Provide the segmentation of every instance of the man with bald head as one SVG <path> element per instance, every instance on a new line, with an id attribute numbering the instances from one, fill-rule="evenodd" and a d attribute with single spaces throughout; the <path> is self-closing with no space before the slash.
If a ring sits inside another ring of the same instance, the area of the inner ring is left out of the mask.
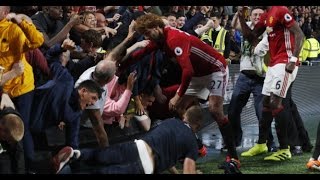
<path id="1" fill-rule="evenodd" d="M 97 23 L 96 26 L 99 27 L 103 27 L 107 26 L 107 24 L 105 16 L 101 13 L 95 12 L 94 14 L 96 18 Z"/>
<path id="2" fill-rule="evenodd" d="M 86 122 L 85 126 L 90 127 L 92 127 L 96 136 L 98 143 L 100 147 L 104 147 L 109 146 L 109 144 L 107 134 L 104 129 L 102 117 L 103 109 L 106 100 L 107 94 L 107 88 L 106 84 L 111 81 L 114 75 L 116 70 L 116 66 L 114 61 L 106 60 L 101 60 L 97 65 L 90 68 L 85 71 L 79 78 L 75 84 L 75 88 L 76 87 L 82 82 L 86 80 L 90 79 L 98 83 L 100 86 L 104 91 L 102 94 L 101 98 L 93 105 L 89 106 L 87 106 L 82 116 L 82 122 Z M 88 120 L 89 118 L 92 125 L 88 124 Z"/>

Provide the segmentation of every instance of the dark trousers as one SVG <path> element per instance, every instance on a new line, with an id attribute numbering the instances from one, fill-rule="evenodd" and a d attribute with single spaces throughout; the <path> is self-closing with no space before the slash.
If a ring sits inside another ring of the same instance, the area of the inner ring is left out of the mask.
<path id="1" fill-rule="evenodd" d="M 312 157 L 317 160 L 319 158 L 320 152 L 320 122 L 319 122 L 317 130 L 317 135 L 316 140 L 315 147 Z"/>
<path id="2" fill-rule="evenodd" d="M 309 146 L 311 145 L 308 133 L 304 126 L 303 120 L 302 119 L 300 115 L 296 105 L 292 98 L 291 86 L 290 88 L 285 99 L 284 105 L 288 106 L 291 108 L 287 111 L 290 111 L 292 120 L 291 119 L 288 123 L 288 138 L 290 147 L 297 146 Z"/>
<path id="3" fill-rule="evenodd" d="M 139 155 L 137 147 L 135 142 L 132 141 L 123 143 L 113 145 L 109 147 L 101 149 L 81 149 L 81 159 L 89 164 L 99 165 L 92 173 L 107 174 L 144 174 L 144 172 Z"/>
<path id="4" fill-rule="evenodd" d="M 228 109 L 228 117 L 233 129 L 236 146 L 240 145 L 242 140 L 242 134 L 243 134 L 241 126 L 241 113 L 244 107 L 247 103 L 251 93 L 253 94 L 254 100 L 254 106 L 256 114 L 257 117 L 259 121 L 261 120 L 262 112 L 262 101 L 263 97 L 262 92 L 263 82 L 264 78 L 255 77 L 251 77 L 251 78 L 246 75 L 242 73 L 240 73 L 238 79 L 234 88 L 231 100 Z M 269 131 L 269 135 L 268 140 L 269 142 L 273 142 L 273 137 L 271 129 Z"/>
<path id="5" fill-rule="evenodd" d="M 30 121 L 30 114 L 33 100 L 34 92 L 35 91 L 32 91 L 14 98 L 12 100 L 14 103 L 18 112 L 21 114 L 22 119 L 24 123 L 25 135 L 24 133 L 23 142 L 24 154 L 26 163 L 26 167 L 27 169 L 29 168 L 31 164 L 30 164 L 34 158 L 34 146 L 32 136 L 31 134 L 29 125 Z"/>

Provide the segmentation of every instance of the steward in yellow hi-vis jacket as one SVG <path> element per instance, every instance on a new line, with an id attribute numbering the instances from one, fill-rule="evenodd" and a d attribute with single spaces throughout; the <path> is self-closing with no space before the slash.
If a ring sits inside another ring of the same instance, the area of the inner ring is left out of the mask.
<path id="1" fill-rule="evenodd" d="M 227 59 L 229 58 L 230 50 L 230 34 L 227 30 L 220 26 L 220 22 L 221 18 L 219 14 L 213 13 L 211 16 L 212 21 L 213 19 L 214 24 L 213 28 L 210 28 L 207 32 L 202 35 L 200 39 L 206 43 L 210 45 L 214 48 Z"/>

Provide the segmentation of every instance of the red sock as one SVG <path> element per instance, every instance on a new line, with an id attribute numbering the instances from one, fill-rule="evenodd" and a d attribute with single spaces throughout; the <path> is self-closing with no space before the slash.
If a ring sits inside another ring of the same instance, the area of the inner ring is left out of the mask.
<path id="1" fill-rule="evenodd" d="M 282 106 L 276 109 L 272 110 L 272 116 L 275 117 L 285 108 L 283 107 L 285 106 L 281 105 Z"/>

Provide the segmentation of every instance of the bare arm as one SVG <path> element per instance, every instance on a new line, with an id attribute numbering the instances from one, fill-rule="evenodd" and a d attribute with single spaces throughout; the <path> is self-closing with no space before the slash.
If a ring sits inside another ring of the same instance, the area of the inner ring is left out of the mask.
<path id="1" fill-rule="evenodd" d="M 231 24 L 232 27 L 237 30 L 242 31 L 239 19 L 238 13 L 237 11 L 233 17 Z"/>
<path id="2" fill-rule="evenodd" d="M 101 117 L 101 114 L 99 109 L 86 109 L 87 113 L 88 112 L 90 120 L 93 126 L 93 129 L 97 139 L 98 143 L 100 147 L 105 147 L 109 146 L 109 144 L 107 134 L 105 130 L 103 125 L 103 121 Z"/>
<path id="3" fill-rule="evenodd" d="M 304 36 L 303 32 L 299 26 L 297 22 L 295 22 L 293 26 L 289 28 L 290 32 L 292 32 L 293 33 L 295 38 L 295 42 L 293 56 L 298 57 L 299 57 L 299 54 L 301 50 L 303 43 Z"/>
<path id="4" fill-rule="evenodd" d="M 21 60 L 18 62 L 13 64 L 12 69 L 9 71 L 3 74 L 1 79 L 0 86 L 4 85 L 6 82 L 20 75 L 24 72 L 24 65 L 22 61 Z"/>
<path id="5" fill-rule="evenodd" d="M 183 174 L 196 174 L 196 166 L 195 161 L 189 158 L 185 158 L 183 166 Z"/>
<path id="6" fill-rule="evenodd" d="M 259 40 L 259 36 L 265 31 L 265 27 L 259 26 L 260 27 L 255 27 L 252 31 L 246 23 L 244 16 L 242 13 L 242 9 L 239 9 L 237 13 L 238 13 L 238 15 L 242 31 L 243 35 L 244 38 L 247 39 L 252 46 L 256 46 L 258 44 Z"/>
<path id="7" fill-rule="evenodd" d="M 196 29 L 195 31 L 200 37 L 203 33 L 207 32 L 210 28 L 213 28 L 213 25 L 214 23 L 211 19 L 206 23 L 207 24 L 201 27 Z"/>
<path id="8" fill-rule="evenodd" d="M 108 54 L 107 59 L 114 61 L 119 61 L 123 59 L 126 55 L 127 50 L 128 46 L 133 39 L 135 32 L 133 29 L 135 23 L 136 22 L 132 21 L 129 27 L 129 31 L 127 37 L 118 45 L 114 48 L 113 47 L 112 51 Z"/>
<path id="9" fill-rule="evenodd" d="M 0 110 L 4 109 L 6 107 L 10 107 L 14 109 L 15 109 L 14 103 L 12 101 L 8 94 L 4 93 L 2 93 L 0 105 Z"/>
<path id="10" fill-rule="evenodd" d="M 130 54 L 135 50 L 139 48 L 142 48 L 147 46 L 150 42 L 150 40 L 144 40 L 142 41 L 136 42 L 136 43 L 127 49 L 126 54 L 126 55 Z"/>
<path id="11" fill-rule="evenodd" d="M 43 33 L 45 41 L 44 44 L 48 49 L 57 43 L 62 42 L 65 38 L 66 40 L 67 35 L 70 31 L 73 26 L 80 23 L 80 16 L 78 15 L 74 15 L 70 20 L 63 28 L 59 33 L 52 38 L 50 39 L 46 33 Z"/>
<path id="12" fill-rule="evenodd" d="M 290 73 L 292 73 L 295 68 L 297 59 L 299 57 L 300 51 L 302 47 L 303 43 L 304 35 L 302 31 L 297 22 L 295 22 L 292 27 L 289 28 L 289 31 L 294 34 L 295 39 L 295 43 L 294 47 L 293 56 L 290 57 L 289 61 L 286 65 L 286 66 L 285 70 Z"/>

